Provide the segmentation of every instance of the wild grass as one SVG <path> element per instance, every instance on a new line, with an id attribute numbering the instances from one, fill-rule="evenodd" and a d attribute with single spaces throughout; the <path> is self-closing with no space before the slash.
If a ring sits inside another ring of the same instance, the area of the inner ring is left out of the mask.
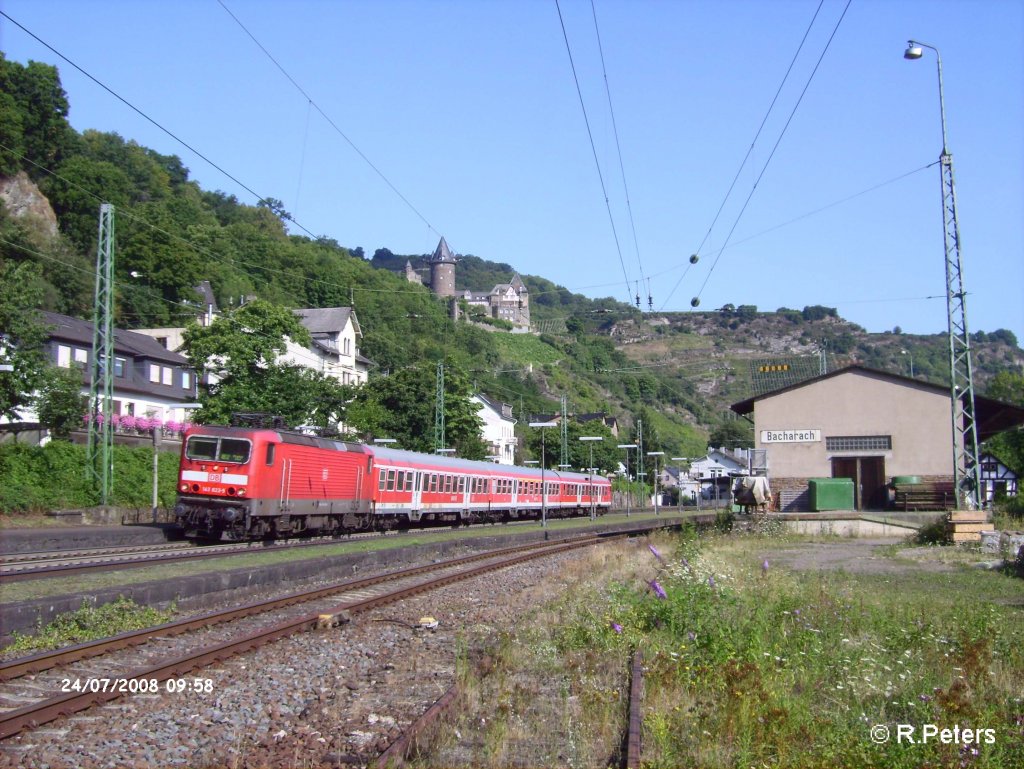
<path id="1" fill-rule="evenodd" d="M 623 665 L 632 649 L 643 648 L 646 664 L 644 765 L 714 767 L 753 766 L 818 767 L 1020 766 L 1024 748 L 1024 615 L 1021 611 L 1023 582 L 1006 574 L 968 569 L 867 574 L 791 572 L 765 561 L 766 540 L 755 536 L 681 541 L 670 556 L 666 547 L 656 581 L 664 596 L 644 581 L 622 582 L 606 591 L 599 609 L 591 599 L 563 609 L 563 623 L 555 641 L 565 661 L 617 658 Z M 992 729 L 993 741 L 920 741 L 927 724 L 942 729 Z M 888 728 L 891 738 L 881 745 L 871 741 L 872 726 Z M 899 725 L 912 726 L 917 742 L 897 741 Z"/>
<path id="2" fill-rule="evenodd" d="M 116 601 L 97 607 L 84 602 L 79 610 L 60 615 L 52 622 L 39 628 L 35 634 L 21 634 L 16 631 L 12 633 L 12 642 L 4 648 L 5 654 L 26 655 L 40 651 L 53 649 L 111 636 L 168 622 L 175 613 L 174 607 L 161 611 L 150 607 L 140 606 L 130 599 L 121 596 Z"/>

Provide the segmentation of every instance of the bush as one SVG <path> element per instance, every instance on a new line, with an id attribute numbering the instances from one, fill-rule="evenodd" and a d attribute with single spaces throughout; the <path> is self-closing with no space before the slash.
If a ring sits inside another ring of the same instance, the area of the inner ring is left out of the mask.
<path id="1" fill-rule="evenodd" d="M 43 447 L 12 443 L 0 445 L 0 513 L 48 512 L 61 509 L 91 507 L 100 504 L 99 495 L 86 472 L 86 447 L 59 441 L 53 441 Z M 112 504 L 119 507 L 148 508 L 152 501 L 152 470 L 153 454 L 151 448 L 115 446 L 113 450 L 114 475 Z M 173 505 L 176 494 L 178 455 L 174 452 L 161 452 L 159 460 L 159 501 L 164 508 Z"/>

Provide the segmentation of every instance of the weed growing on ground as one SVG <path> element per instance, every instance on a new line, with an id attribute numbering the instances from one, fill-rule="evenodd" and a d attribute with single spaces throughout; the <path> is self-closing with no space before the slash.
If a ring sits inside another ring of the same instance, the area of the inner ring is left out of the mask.
<path id="1" fill-rule="evenodd" d="M 4 648 L 4 654 L 25 655 L 41 651 L 56 649 L 165 623 L 171 620 L 176 611 L 174 605 L 163 611 L 138 604 L 122 595 L 116 600 L 98 607 L 83 601 L 81 608 L 75 611 L 59 615 L 50 623 L 39 628 L 35 634 L 22 634 L 14 630 L 12 643 Z"/>
<path id="2" fill-rule="evenodd" d="M 665 558 L 654 580 L 620 583 L 605 590 L 599 609 L 593 600 L 565 607 L 564 622 L 556 637 L 560 654 L 568 661 L 617 654 L 621 666 L 635 647 L 645 652 L 645 766 L 751 766 L 1017 767 L 1024 752 L 1024 621 L 1019 610 L 1020 581 L 1002 574 L 964 570 L 897 574 L 797 573 L 774 567 L 759 553 L 765 541 L 753 536 L 681 541 L 678 547 L 659 546 Z M 993 731 L 973 740 L 920 742 L 927 726 Z M 900 727 L 913 729 L 914 741 L 896 739 Z M 878 745 L 871 739 L 886 729 L 891 738 Z M 650 587 L 653 581 L 664 590 L 664 598 Z"/>

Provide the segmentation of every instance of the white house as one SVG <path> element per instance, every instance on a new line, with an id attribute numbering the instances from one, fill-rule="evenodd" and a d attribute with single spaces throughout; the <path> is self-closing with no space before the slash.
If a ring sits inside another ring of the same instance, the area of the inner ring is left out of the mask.
<path id="1" fill-rule="evenodd" d="M 312 341 L 308 347 L 303 347 L 289 340 L 284 354 L 279 357 L 278 362 L 296 365 L 319 371 L 343 384 L 360 385 L 367 381 L 370 361 L 359 353 L 359 344 L 362 334 L 354 309 L 345 307 L 302 309 L 292 311 L 311 335 Z M 179 351 L 183 343 L 184 328 L 139 329 L 135 332 L 152 338 L 170 351 Z M 207 311 L 198 318 L 201 325 L 208 326 L 217 315 L 216 304 L 207 304 Z M 216 381 L 214 375 L 208 375 L 210 384 Z"/>
<path id="2" fill-rule="evenodd" d="M 698 491 L 705 499 L 716 498 L 716 493 L 719 499 L 727 497 L 731 486 L 731 477 L 746 474 L 748 470 L 748 462 L 745 450 L 738 449 L 731 452 L 722 448 L 709 450 L 705 456 L 691 461 L 687 475 L 691 483 L 685 483 L 681 478 L 680 485 L 687 491 Z"/>
<path id="3" fill-rule="evenodd" d="M 989 505 L 997 495 L 1004 495 L 1008 497 L 1016 497 L 1018 489 L 1018 479 L 1015 473 L 1001 462 L 999 458 L 990 453 L 983 453 L 980 458 L 981 501 Z"/>
<path id="4" fill-rule="evenodd" d="M 321 372 L 345 385 L 361 385 L 367 381 L 370 361 L 359 353 L 359 342 L 363 336 L 354 309 L 346 307 L 302 309 L 292 311 L 310 333 L 313 343 L 307 348 L 289 341 L 286 352 L 278 362 L 304 366 Z"/>
<path id="5" fill-rule="evenodd" d="M 510 405 L 493 401 L 482 395 L 473 395 L 470 400 L 478 405 L 477 415 L 483 420 L 482 438 L 487 445 L 489 453 L 493 456 L 498 458 L 496 463 L 510 465 L 514 464 L 516 441 L 514 430 L 517 421 L 512 417 L 512 409 Z"/>

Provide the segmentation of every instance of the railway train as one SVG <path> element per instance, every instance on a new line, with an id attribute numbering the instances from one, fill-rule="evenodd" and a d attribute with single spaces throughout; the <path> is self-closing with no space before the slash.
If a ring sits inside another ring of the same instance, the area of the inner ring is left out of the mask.
<path id="1" fill-rule="evenodd" d="M 539 519 L 545 506 L 549 518 L 605 513 L 611 505 L 611 487 L 607 477 L 505 465 L 327 439 L 279 428 L 251 427 L 190 426 L 183 437 L 175 518 L 189 538 L 238 541 L 315 534 L 334 534 L 428 526 Z M 542 498 L 542 479 L 546 488 L 546 500 Z"/>

